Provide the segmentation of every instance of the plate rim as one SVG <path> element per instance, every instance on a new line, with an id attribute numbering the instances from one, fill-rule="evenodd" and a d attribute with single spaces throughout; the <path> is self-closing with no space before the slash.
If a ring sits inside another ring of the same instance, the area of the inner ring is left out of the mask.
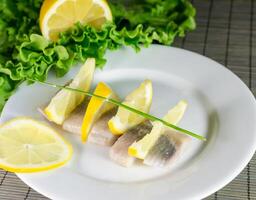
<path id="1" fill-rule="evenodd" d="M 221 184 L 212 184 L 215 186 L 208 190 L 210 191 L 201 192 L 201 194 L 197 194 L 199 195 L 194 198 L 204 198 L 212 194 L 222 188 L 234 179 L 246 166 L 252 158 L 256 150 L 256 142 L 254 142 L 254 148 L 250 148 L 250 154 L 249 152 L 243 162 L 240 162 L 240 166 L 236 168 L 236 170 L 233 169 L 233 174 L 228 177 L 221 179 L 223 180 Z M 248 93 L 248 97 L 250 97 L 250 100 L 254 106 L 254 111 L 256 111 L 256 101 L 254 96 L 251 91 L 243 81 L 233 72 L 228 68 L 212 59 L 198 53 L 176 47 L 169 47 L 155 44 L 148 48 L 157 48 L 174 49 L 178 51 L 188 53 L 197 56 L 201 57 L 201 58 L 210 60 L 215 63 L 215 67 L 226 71 L 231 75 L 233 75 L 240 83 L 246 91 Z M 28 185 L 32 185 L 24 178 L 24 174 L 17 174 L 18 177 Z M 30 186 L 34 189 L 40 193 L 41 193 L 39 188 Z M 47 195 L 47 192 L 44 191 L 43 194 L 49 197 L 53 195 Z M 1 120 L 2 118 L 2 113 L 1 115 Z M 2 112 L 3 113 L 5 107 Z"/>

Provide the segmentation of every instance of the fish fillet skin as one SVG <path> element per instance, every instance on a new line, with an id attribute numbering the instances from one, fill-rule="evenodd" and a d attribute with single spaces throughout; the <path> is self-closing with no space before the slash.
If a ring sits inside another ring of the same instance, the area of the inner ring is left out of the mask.
<path id="1" fill-rule="evenodd" d="M 131 167 L 134 163 L 136 159 L 136 158 L 129 155 L 128 154 L 128 149 L 130 145 L 134 142 L 139 140 L 142 138 L 151 131 L 152 127 L 151 121 L 146 121 L 140 124 L 132 129 L 128 131 L 118 138 L 118 139 L 110 149 L 110 157 L 113 161 L 122 166 L 127 167 Z"/>
<path id="2" fill-rule="evenodd" d="M 112 146 L 119 136 L 115 135 L 113 135 L 110 131 L 108 127 L 108 121 L 113 117 L 116 112 L 116 109 L 114 109 L 101 116 L 99 120 L 97 120 L 93 126 L 91 131 L 88 137 L 88 141 L 92 143 L 104 146 Z"/>
<path id="3" fill-rule="evenodd" d="M 179 133 L 173 130 L 167 130 L 165 133 L 160 136 L 154 145 L 150 150 L 143 162 L 146 165 L 157 167 L 163 167 L 167 165 L 169 165 L 177 159 L 185 144 L 186 144 L 190 141 L 190 137 L 181 133 Z"/>
<path id="4" fill-rule="evenodd" d="M 106 146 L 110 146 L 116 141 L 118 137 L 114 135 L 109 131 L 107 123 L 115 113 L 117 109 L 114 109 L 106 113 L 97 120 L 93 126 L 88 137 L 88 142 L 89 142 L 100 145 Z M 65 120 L 62 127 L 65 131 L 79 135 L 81 135 L 81 129 L 86 109 L 88 102 L 87 103 L 87 104 L 82 105 L 76 108 L 76 109 L 70 116 L 70 117 Z"/>

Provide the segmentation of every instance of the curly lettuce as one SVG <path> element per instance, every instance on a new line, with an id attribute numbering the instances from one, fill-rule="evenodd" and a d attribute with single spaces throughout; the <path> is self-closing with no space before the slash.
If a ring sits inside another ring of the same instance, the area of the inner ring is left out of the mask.
<path id="1" fill-rule="evenodd" d="M 105 55 L 106 50 L 116 50 L 124 46 L 129 46 L 139 51 L 142 46 L 148 47 L 151 43 L 158 43 L 171 46 L 176 36 L 183 37 L 187 31 L 193 30 L 196 26 L 194 20 L 195 10 L 188 0 L 133 0 L 128 3 L 124 0 L 112 1 L 110 5 L 113 15 L 114 21 L 106 24 L 99 30 L 89 26 L 77 24 L 69 30 L 60 34 L 58 42 L 52 42 L 48 41 L 41 35 L 38 23 L 39 12 L 42 0 L 28 0 L 22 1 L 14 0 L 12 1 L 4 0 L 0 2 L 0 12 L 1 16 L 0 23 L 0 109 L 2 109 L 6 101 L 13 93 L 19 84 L 29 78 L 36 79 L 42 81 L 46 79 L 49 71 L 52 70 L 56 72 L 57 78 L 65 75 L 74 64 L 85 61 L 89 57 L 95 57 L 97 66 L 102 68 L 106 62 Z"/>

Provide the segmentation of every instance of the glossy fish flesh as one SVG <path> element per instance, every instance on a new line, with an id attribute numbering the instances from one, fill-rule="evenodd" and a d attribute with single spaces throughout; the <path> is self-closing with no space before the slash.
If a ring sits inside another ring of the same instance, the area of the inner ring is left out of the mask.
<path id="1" fill-rule="evenodd" d="M 150 150 L 143 163 L 150 166 L 162 167 L 170 164 L 175 160 L 176 160 L 178 156 L 182 150 L 183 146 L 190 140 L 190 137 L 181 133 L 179 133 L 173 130 L 167 130 L 165 133 L 160 136 L 155 144 Z"/>
<path id="2" fill-rule="evenodd" d="M 108 127 L 108 122 L 113 116 L 116 112 L 116 109 L 113 110 L 108 112 L 102 116 L 101 116 L 99 120 L 96 121 L 88 137 L 88 141 L 92 143 L 99 144 L 97 145 L 109 146 L 113 145 L 116 140 L 117 140 L 119 136 L 115 135 L 113 135 L 110 131 Z"/>
<path id="3" fill-rule="evenodd" d="M 135 162 L 136 158 L 129 155 L 128 154 L 128 149 L 130 145 L 134 142 L 139 140 L 142 138 L 151 131 L 152 127 L 152 125 L 150 121 L 145 121 L 132 129 L 128 131 L 118 138 L 118 139 L 111 148 L 110 151 L 110 158 L 115 162 L 122 166 L 127 167 L 129 167 Z"/>
<path id="4" fill-rule="evenodd" d="M 65 131 L 79 135 L 81 135 L 81 128 L 83 120 L 84 115 L 88 104 L 88 101 L 86 101 L 86 102 L 78 106 L 64 122 L 63 121 L 62 127 Z"/>
<path id="5" fill-rule="evenodd" d="M 114 135 L 109 131 L 108 126 L 107 124 L 111 117 L 114 115 L 115 109 L 112 110 L 106 113 L 97 120 L 93 126 L 90 133 L 88 137 L 88 142 L 94 143 L 99 145 L 110 146 L 116 141 L 118 137 Z M 86 108 L 87 105 L 82 105 L 78 107 L 77 107 L 75 111 L 71 114 L 69 118 L 66 119 L 63 124 L 62 128 L 67 131 L 76 134 L 81 135 L 81 129 L 84 116 Z"/>

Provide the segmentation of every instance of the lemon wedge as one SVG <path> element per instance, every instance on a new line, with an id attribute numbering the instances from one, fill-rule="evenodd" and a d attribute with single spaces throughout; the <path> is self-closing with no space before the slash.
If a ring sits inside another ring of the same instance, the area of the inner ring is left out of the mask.
<path id="1" fill-rule="evenodd" d="M 57 124 L 61 125 L 63 122 L 69 115 L 85 98 L 85 94 L 73 91 L 62 89 L 52 98 L 48 106 L 44 109 L 44 113 L 48 120 L 51 121 L 55 122 Z M 87 92 L 90 88 L 94 73 L 95 67 L 95 59 L 93 58 L 88 58 L 85 63 L 80 69 L 78 73 L 73 80 L 69 85 L 69 87 L 82 90 Z"/>
<path id="2" fill-rule="evenodd" d="M 160 122 L 153 122 L 153 127 L 150 133 L 145 136 L 140 140 L 137 142 L 135 142 L 129 147 L 128 152 L 129 155 L 140 159 L 145 159 L 146 156 L 151 148 L 155 143 L 159 137 L 167 128 L 167 127 Z M 179 120 L 180 121 L 184 114 L 187 107 L 187 102 L 183 100 L 180 101 L 180 102 L 165 115 L 163 119 L 168 122 L 174 125 L 178 124 Z"/>
<path id="3" fill-rule="evenodd" d="M 112 21 L 112 16 L 110 8 L 105 0 L 45 0 L 41 8 L 40 13 L 40 26 L 43 36 L 50 40 L 55 41 L 58 39 L 59 33 L 64 31 L 68 29 L 78 22 L 82 24 L 88 24 L 94 27 L 98 28 L 102 26 L 106 21 Z"/>
<path id="4" fill-rule="evenodd" d="M 26 172 L 35 172 L 49 170 L 63 165 L 70 160 L 73 151 L 71 145 L 67 142 L 54 130 L 50 127 L 40 122 L 34 120 L 30 118 L 20 117 L 11 120 L 5 123 L 0 126 L 0 167 L 8 171 L 21 173 Z"/>
<path id="5" fill-rule="evenodd" d="M 152 86 L 152 82 L 149 80 L 145 80 L 140 86 L 128 95 L 122 103 L 129 106 L 144 112 L 148 113 L 150 109 L 152 101 L 153 91 Z M 109 120 L 108 125 L 110 130 L 113 134 L 118 135 L 122 134 L 129 129 L 139 124 L 143 121 L 145 120 L 145 118 L 135 113 L 133 113 L 121 107 L 119 107 L 117 113 L 114 117 Z"/>
<path id="6" fill-rule="evenodd" d="M 97 97 L 92 97 L 87 107 L 85 115 L 83 121 L 81 131 L 82 131 L 81 138 L 84 143 L 87 139 L 93 125 L 96 120 L 98 119 L 105 113 L 116 107 L 116 105 L 109 103 L 105 100 Z M 108 85 L 102 82 L 100 82 L 96 87 L 94 94 L 107 98 L 118 100 L 118 97 Z"/>

